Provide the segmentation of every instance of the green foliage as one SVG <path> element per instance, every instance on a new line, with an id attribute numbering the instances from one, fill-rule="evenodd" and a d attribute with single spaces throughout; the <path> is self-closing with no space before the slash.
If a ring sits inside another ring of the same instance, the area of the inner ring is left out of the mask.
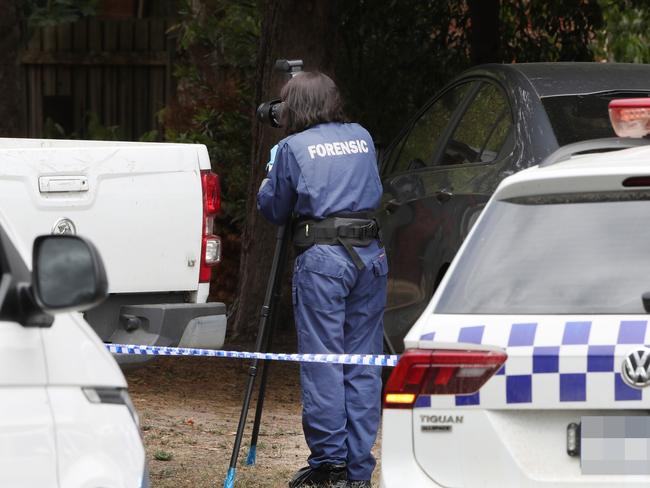
<path id="1" fill-rule="evenodd" d="M 347 103 L 346 108 L 351 118 L 365 125 L 377 140 L 387 143 L 394 137 L 397 131 L 418 108 L 453 76 L 470 65 L 467 32 L 469 13 L 465 3 L 452 0 L 359 0 L 352 2 L 342 2 L 338 32 L 342 47 L 337 53 L 336 78 Z"/>
<path id="2" fill-rule="evenodd" d="M 23 8 L 30 27 L 41 27 L 73 22 L 84 16 L 95 15 L 99 1 L 97 0 L 23 0 Z"/>
<path id="3" fill-rule="evenodd" d="M 500 16 L 503 62 L 526 62 L 585 61 L 593 61 L 593 53 L 591 49 L 591 42 L 595 35 L 595 31 L 603 26 L 603 21 L 599 4 L 597 0 L 550 0 L 546 1 L 530 0 L 502 0 Z"/>
<path id="4" fill-rule="evenodd" d="M 466 1 L 444 0 L 359 0 L 340 4 L 338 39 L 332 39 L 342 46 L 337 52 L 336 79 L 343 92 L 349 115 L 367 127 L 376 139 L 386 144 L 396 136 L 397 132 L 419 107 L 453 77 L 471 65 L 471 47 L 468 33 L 471 26 L 470 12 Z M 592 41 L 604 24 L 599 3 L 595 0 L 502 0 L 500 4 L 500 49 L 502 62 L 573 61 L 593 61 Z"/>
<path id="5" fill-rule="evenodd" d="M 617 62 L 650 63 L 650 3 L 646 0 L 601 0 L 600 4 L 602 9 L 605 27 L 598 32 L 593 42 L 596 58 L 604 61 Z"/>
<path id="6" fill-rule="evenodd" d="M 151 130 L 146 132 L 139 137 L 139 142 L 157 142 L 158 140 L 158 136 L 159 134 L 157 130 Z"/>
<path id="7" fill-rule="evenodd" d="M 97 114 L 93 112 L 88 112 L 85 117 L 85 126 L 81 134 L 76 132 L 66 133 L 65 128 L 49 117 L 45 120 L 43 128 L 43 137 L 51 139 L 77 139 L 100 140 L 113 140 L 117 141 L 128 140 L 124 133 L 123 129 L 117 125 L 104 125 Z M 138 140 L 141 142 L 154 142 L 158 140 L 158 131 L 152 130 L 141 135 Z"/>
<path id="8" fill-rule="evenodd" d="M 64 139 L 69 138 L 66 136 L 65 129 L 61 125 L 57 123 L 51 118 L 47 117 L 44 123 L 43 130 L 43 137 L 47 139 Z"/>
<path id="9" fill-rule="evenodd" d="M 200 10 L 196 11 L 192 9 L 191 1 L 183 0 L 179 12 L 183 18 L 182 27 L 182 34 L 180 38 L 180 48 L 185 51 L 189 51 L 199 45 L 216 50 L 217 57 L 213 60 L 224 66 L 237 67 L 255 67 L 257 44 L 259 40 L 260 20 L 256 2 L 240 0 L 204 0 L 201 4 Z"/>
<path id="10" fill-rule="evenodd" d="M 85 137 L 91 140 L 124 140 L 125 138 L 118 125 L 108 126 L 103 125 L 100 120 L 98 115 L 92 112 L 87 114 L 87 127 L 85 133 Z"/>
<path id="11" fill-rule="evenodd" d="M 256 2 L 237 0 L 204 0 L 198 10 L 194 10 L 190 2 L 184 1 L 180 7 L 181 21 L 177 27 L 179 34 L 179 60 L 174 71 L 178 86 L 177 98 L 164 110 L 162 117 L 165 127 L 165 140 L 172 142 L 193 142 L 206 144 L 214 169 L 220 174 L 223 196 L 223 212 L 226 220 L 239 231 L 245 214 L 245 199 L 249 175 L 251 124 L 253 112 L 253 86 L 255 79 L 257 51 L 260 33 L 260 13 Z"/>

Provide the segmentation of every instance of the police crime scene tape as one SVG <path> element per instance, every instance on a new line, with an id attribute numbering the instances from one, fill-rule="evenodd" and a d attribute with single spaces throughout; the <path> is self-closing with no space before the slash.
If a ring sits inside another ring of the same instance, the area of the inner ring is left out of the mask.
<path id="1" fill-rule="evenodd" d="M 390 367 L 396 365 L 399 359 L 399 355 L 374 355 L 352 354 L 305 354 L 271 353 L 235 351 L 172 347 L 122 344 L 105 344 L 108 351 L 115 354 L 128 355 L 171 356 L 189 356 L 268 360 L 281 361 L 339 364 L 350 365 L 386 366 Z"/>

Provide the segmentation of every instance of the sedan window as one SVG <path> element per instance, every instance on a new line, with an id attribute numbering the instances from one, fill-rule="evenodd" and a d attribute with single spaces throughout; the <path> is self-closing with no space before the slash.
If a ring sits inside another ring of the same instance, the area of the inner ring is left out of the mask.
<path id="1" fill-rule="evenodd" d="M 649 92 L 608 92 L 598 94 L 557 96 L 543 98 L 542 102 L 549 118 L 559 145 L 561 146 L 580 141 L 600 138 L 615 137 L 609 118 L 608 105 L 611 100 L 622 98 L 640 98 L 649 96 Z"/>
<path id="2" fill-rule="evenodd" d="M 481 88 L 461 119 L 451 138 L 447 144 L 439 159 L 442 164 L 456 164 L 480 162 L 490 162 L 496 160 L 502 148 L 513 125 L 509 104 L 501 90 L 494 85 L 485 83 Z"/>
<path id="3" fill-rule="evenodd" d="M 452 88 L 430 106 L 414 123 L 410 131 L 400 143 L 395 147 L 396 156 L 391 165 L 391 174 L 424 167 L 431 165 L 435 150 L 454 113 L 468 92 L 473 83 L 466 83 Z"/>

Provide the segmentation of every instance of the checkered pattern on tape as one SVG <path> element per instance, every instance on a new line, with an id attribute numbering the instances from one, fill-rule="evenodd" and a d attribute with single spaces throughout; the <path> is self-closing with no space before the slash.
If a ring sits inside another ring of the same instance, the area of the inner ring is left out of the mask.
<path id="1" fill-rule="evenodd" d="M 110 352 L 115 354 L 134 355 L 171 356 L 193 356 L 267 360 L 340 364 L 346 364 L 376 366 L 396 366 L 399 356 L 395 355 L 373 355 L 351 354 L 296 354 L 251 352 L 186 348 L 166 347 L 139 345 L 104 344 Z"/>
<path id="2" fill-rule="evenodd" d="M 636 403 L 650 399 L 650 390 L 630 388 L 623 380 L 621 375 L 623 360 L 635 347 L 650 344 L 650 329 L 646 320 L 615 320 L 605 317 L 589 321 L 573 320 L 557 317 L 544 319 L 543 326 L 536 322 L 522 322 L 509 324 L 473 325 L 446 327 L 421 335 L 421 339 L 442 342 L 458 342 L 495 345 L 505 347 L 509 356 L 506 364 L 477 394 L 452 397 L 421 397 L 415 406 L 430 406 L 431 402 L 442 408 L 457 406 L 487 405 L 494 406 L 505 405 L 541 408 L 573 404 L 585 404 L 597 397 L 600 404 Z"/>

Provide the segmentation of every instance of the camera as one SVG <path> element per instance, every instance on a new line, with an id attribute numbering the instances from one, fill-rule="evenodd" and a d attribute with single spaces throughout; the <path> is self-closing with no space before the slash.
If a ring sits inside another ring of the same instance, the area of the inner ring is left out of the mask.
<path id="1" fill-rule="evenodd" d="M 263 102 L 257 109 L 257 117 L 259 121 L 270 125 L 275 128 L 281 127 L 280 118 L 282 108 L 283 104 L 282 100 L 278 98 L 267 102 Z"/>
<path id="2" fill-rule="evenodd" d="M 277 128 L 281 127 L 281 112 L 285 102 L 278 98 L 260 104 L 257 109 L 256 113 L 259 121 L 268 124 L 273 127 Z M 292 60 L 280 59 L 275 62 L 274 70 L 285 73 L 291 77 L 292 77 L 302 71 L 303 67 L 303 60 Z"/>

